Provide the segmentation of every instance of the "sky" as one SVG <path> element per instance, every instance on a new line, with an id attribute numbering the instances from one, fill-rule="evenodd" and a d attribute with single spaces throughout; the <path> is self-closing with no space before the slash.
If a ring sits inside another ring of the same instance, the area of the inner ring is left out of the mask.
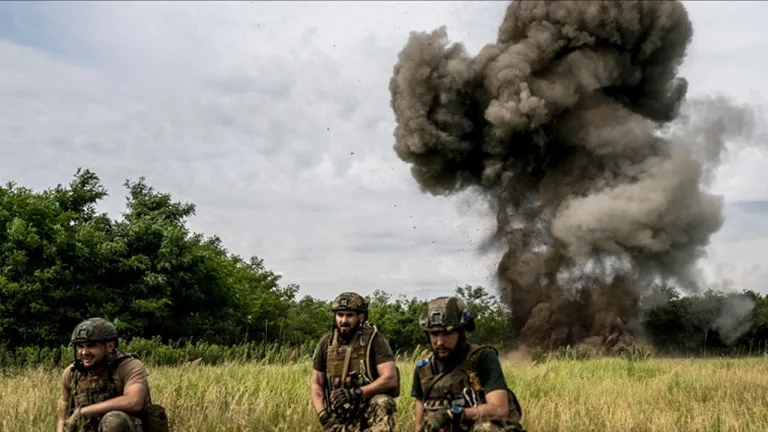
<path id="1" fill-rule="evenodd" d="M 486 204 L 469 196 L 439 198 L 420 192 L 407 166 L 392 151 L 394 122 L 388 85 L 395 62 L 411 31 L 429 31 L 446 24 L 450 40 L 463 42 L 471 54 L 495 39 L 507 2 L 160 2 L 0 2 L 0 179 L 40 190 L 69 182 L 79 167 L 93 169 L 111 194 L 99 207 L 117 219 L 125 204 L 124 180 L 144 176 L 150 185 L 180 201 L 196 203 L 198 212 L 187 224 L 193 231 L 219 236 L 230 252 L 246 257 L 257 255 L 287 283 L 299 284 L 301 294 L 328 299 L 345 290 L 368 294 L 378 289 L 394 294 L 425 298 L 451 293 L 458 284 L 493 286 L 500 251 L 479 251 L 483 238 L 494 229 L 495 219 Z M 767 99 L 768 39 L 768 2 L 686 2 L 695 35 L 680 74 L 689 80 L 689 97 L 724 93 L 739 102 L 765 108 Z M 701 268 L 720 288 L 768 292 L 768 210 L 768 147 L 759 142 L 729 151 L 712 188 L 726 198 L 726 223 L 713 239 Z"/>

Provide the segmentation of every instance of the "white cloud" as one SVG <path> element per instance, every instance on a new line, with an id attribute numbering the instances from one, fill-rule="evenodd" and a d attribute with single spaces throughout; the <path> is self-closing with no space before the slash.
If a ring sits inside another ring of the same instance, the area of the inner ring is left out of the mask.
<path id="1" fill-rule="evenodd" d="M 79 166 L 96 170 L 112 194 L 104 205 L 116 218 L 124 203 L 123 179 L 145 176 L 150 184 L 180 200 L 198 203 L 198 215 L 189 224 L 196 230 L 220 236 L 232 252 L 263 257 L 269 267 L 284 272 L 284 282 L 300 283 L 303 293 L 329 298 L 341 290 L 354 289 L 366 294 L 378 289 L 422 297 L 450 291 L 459 283 L 491 284 L 499 254 L 475 250 L 496 221 L 480 205 L 422 194 L 392 149 L 394 125 L 387 86 L 397 54 L 412 30 L 431 30 L 446 23 L 451 39 L 464 42 L 472 53 L 494 39 L 506 6 L 503 2 L 436 2 L 138 3 L 59 3 L 13 4 L 0 13 L 0 43 L 0 134 L 1 180 L 42 188 L 68 181 Z M 768 86 L 761 77 L 767 61 L 758 55 L 768 36 L 758 17 L 760 3 L 718 4 L 716 8 L 697 3 L 689 5 L 697 34 L 682 72 L 691 79 L 691 94 L 721 91 L 748 102 L 762 102 Z M 721 173 L 717 190 L 739 199 L 768 199 L 768 182 L 760 180 L 768 162 L 735 155 Z M 723 239 L 711 256 L 725 271 L 768 243 L 761 230 L 749 246 Z M 765 273 L 735 270 L 744 280 L 762 281 Z M 733 15 L 730 21 L 720 20 L 724 12 Z"/>

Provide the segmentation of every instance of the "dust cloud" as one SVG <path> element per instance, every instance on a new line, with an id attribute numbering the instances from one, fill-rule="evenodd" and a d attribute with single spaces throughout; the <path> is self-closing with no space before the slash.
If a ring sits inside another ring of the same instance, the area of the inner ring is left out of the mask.
<path id="1" fill-rule="evenodd" d="M 631 346 L 641 330 L 638 321 L 640 300 L 665 283 L 693 293 L 702 289 L 696 262 L 703 257 L 711 235 L 723 225 L 723 199 L 706 190 L 729 140 L 750 134 L 754 127 L 754 113 L 719 97 L 685 103 L 687 81 L 677 75 L 694 31 L 684 5 L 677 1 L 623 2 L 524 1 L 511 3 L 498 29 L 498 38 L 471 57 L 461 43 L 450 43 L 445 26 L 430 32 L 412 32 L 394 67 L 389 87 L 396 122 L 394 151 L 401 160 L 411 165 L 412 175 L 426 194 L 449 195 L 471 190 L 488 199 L 496 213 L 498 230 L 494 237 L 507 248 L 497 268 L 502 297 L 514 313 L 512 328 L 527 346 L 557 347 L 567 344 L 592 343 L 612 352 Z M 723 319 L 721 325 L 740 321 Z"/>

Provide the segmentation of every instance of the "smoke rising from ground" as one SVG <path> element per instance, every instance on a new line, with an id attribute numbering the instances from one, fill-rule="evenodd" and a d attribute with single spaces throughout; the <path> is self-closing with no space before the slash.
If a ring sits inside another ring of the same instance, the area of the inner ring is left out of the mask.
<path id="1" fill-rule="evenodd" d="M 412 165 L 412 175 L 424 192 L 450 195 L 472 187 L 488 198 L 497 212 L 498 236 L 508 247 L 497 269 L 503 296 L 515 315 L 513 327 L 528 345 L 556 346 L 590 340 L 611 351 L 631 344 L 641 299 L 656 285 L 670 283 L 695 292 L 701 285 L 695 262 L 704 255 L 710 236 L 723 225 L 722 199 L 705 191 L 728 140 L 753 131 L 753 114 L 722 99 L 701 100 L 682 106 L 688 83 L 676 75 L 694 31 L 684 6 L 678 2 L 603 1 L 597 2 L 529 1 L 511 3 L 499 28 L 497 42 L 487 45 L 472 58 L 460 43 L 449 43 L 445 26 L 430 32 L 413 32 L 398 57 L 389 86 L 396 121 L 394 149 L 399 158 Z"/>

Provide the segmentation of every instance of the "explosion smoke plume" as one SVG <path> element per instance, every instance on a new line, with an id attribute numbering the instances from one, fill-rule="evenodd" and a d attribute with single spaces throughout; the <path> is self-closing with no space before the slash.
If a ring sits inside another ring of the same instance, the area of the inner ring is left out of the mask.
<path id="1" fill-rule="evenodd" d="M 389 86 L 396 120 L 394 149 L 401 160 L 412 164 L 412 174 L 423 190 L 435 194 L 452 194 L 473 186 L 487 196 L 497 209 L 498 235 L 509 246 L 497 268 L 504 296 L 515 316 L 513 325 L 528 345 L 555 346 L 596 338 L 606 349 L 621 348 L 632 341 L 627 330 L 637 316 L 640 299 L 652 285 L 670 282 L 689 290 L 698 287 L 695 266 L 710 238 L 723 224 L 721 199 L 702 190 L 712 167 L 719 160 L 727 135 L 749 127 L 744 112 L 717 100 L 719 112 L 729 114 L 731 122 L 695 123 L 674 137 L 662 136 L 661 127 L 677 118 L 688 84 L 676 75 L 693 33 L 684 5 L 671 1 L 527 1 L 509 4 L 496 41 L 471 58 L 460 43 L 448 44 L 445 26 L 428 33 L 413 32 L 400 54 Z M 714 106 L 710 100 L 698 108 Z"/>

